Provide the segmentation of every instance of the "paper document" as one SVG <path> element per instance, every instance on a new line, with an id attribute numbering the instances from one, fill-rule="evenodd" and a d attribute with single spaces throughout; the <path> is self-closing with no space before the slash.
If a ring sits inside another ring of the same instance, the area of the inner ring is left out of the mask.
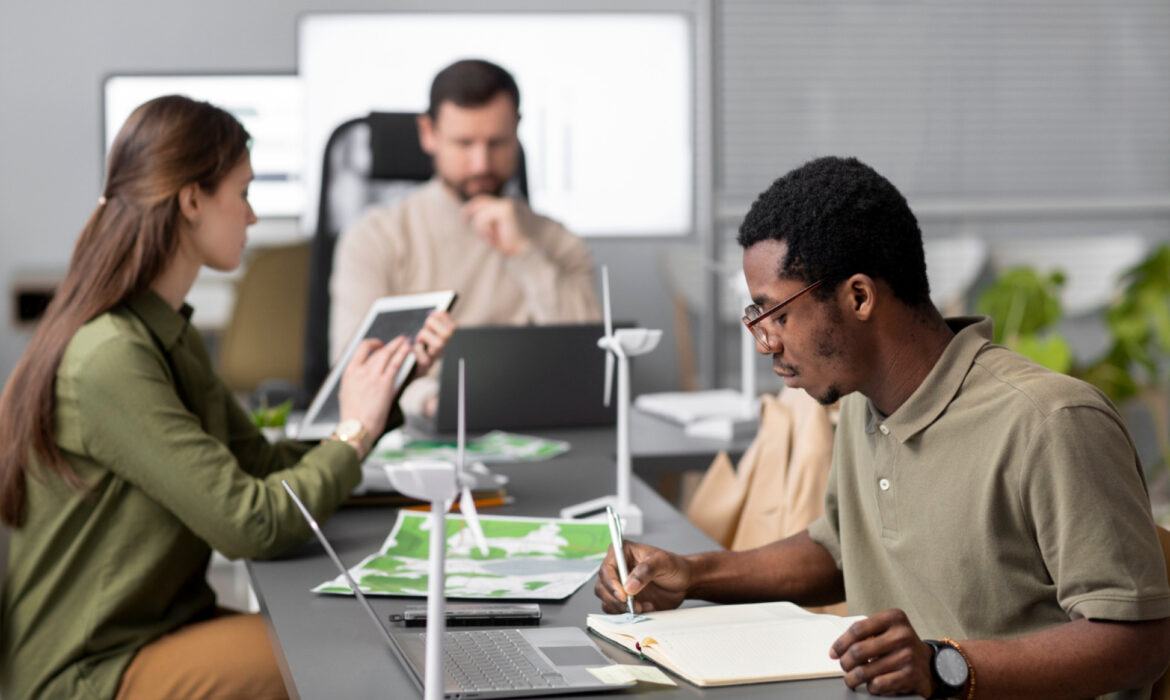
<path id="1" fill-rule="evenodd" d="M 669 392 L 638 395 L 634 401 L 635 407 L 645 412 L 661 416 L 684 425 L 703 419 L 716 418 L 753 419 L 757 416 L 755 402 L 750 402 L 738 391 L 726 389 L 689 392 Z"/>
<path id="2" fill-rule="evenodd" d="M 677 683 L 664 674 L 659 668 L 653 666 L 625 665 L 615 664 L 603 667 L 585 668 L 589 673 L 604 683 L 611 685 L 627 685 L 631 682 L 644 682 L 661 685 L 677 686 Z"/>
<path id="3" fill-rule="evenodd" d="M 539 518 L 479 516 L 489 549 L 488 557 L 481 555 L 462 516 L 449 515 L 446 520 L 447 540 L 445 596 L 461 598 L 524 599 L 565 599 L 596 574 L 611 542 L 606 523 Z M 428 586 L 429 522 L 427 513 L 400 510 L 393 529 L 379 551 L 364 559 L 349 571 L 366 595 L 426 596 Z M 313 592 L 351 594 L 350 589 L 342 576 L 314 587 Z"/>
<path id="4" fill-rule="evenodd" d="M 843 675 L 839 662 L 829 657 L 830 646 L 854 622 L 864 618 L 809 613 L 790 602 L 739 605 L 716 605 L 649 613 L 646 621 L 631 625 L 614 624 L 609 616 L 597 614 L 587 616 L 587 626 L 600 635 L 636 653 L 640 650 L 642 655 L 698 686 L 718 686 L 837 676 Z"/>

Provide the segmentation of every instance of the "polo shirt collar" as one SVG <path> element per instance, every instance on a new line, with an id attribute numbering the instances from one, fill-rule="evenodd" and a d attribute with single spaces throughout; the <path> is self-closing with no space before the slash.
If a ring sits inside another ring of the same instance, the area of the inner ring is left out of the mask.
<path id="1" fill-rule="evenodd" d="M 185 331 L 189 323 L 193 310 L 186 302 L 177 312 L 153 290 L 148 289 L 126 301 L 126 306 L 142 321 L 167 351 L 171 350 Z"/>
<path id="2" fill-rule="evenodd" d="M 884 417 L 872 402 L 867 399 L 868 415 L 867 432 L 871 432 L 877 423 L 881 422 L 898 441 L 903 443 L 931 424 L 946 408 L 958 392 L 976 356 L 992 339 L 992 320 L 986 316 L 949 318 L 945 321 L 955 334 L 929 374 L 907 400 L 890 417 Z"/>

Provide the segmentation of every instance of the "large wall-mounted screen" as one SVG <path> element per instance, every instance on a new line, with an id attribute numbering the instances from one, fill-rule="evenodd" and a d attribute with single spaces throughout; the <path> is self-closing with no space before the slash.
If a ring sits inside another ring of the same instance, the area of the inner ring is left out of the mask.
<path id="1" fill-rule="evenodd" d="M 319 163 L 330 132 L 339 124 L 372 111 L 425 111 L 431 80 L 440 69 L 459 58 L 480 57 L 499 63 L 513 73 L 521 90 L 520 138 L 525 148 L 530 198 L 535 210 L 555 218 L 580 235 L 682 235 L 693 231 L 695 178 L 693 18 L 682 12 L 560 13 L 311 13 L 301 17 L 298 34 L 298 68 L 304 87 L 306 153 L 310 163 Z M 319 167 L 307 170 L 306 227 L 313 227 L 319 175 Z"/>

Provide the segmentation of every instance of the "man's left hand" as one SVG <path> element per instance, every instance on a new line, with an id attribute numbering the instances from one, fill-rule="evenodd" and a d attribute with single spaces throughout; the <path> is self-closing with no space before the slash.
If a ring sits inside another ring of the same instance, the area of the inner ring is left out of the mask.
<path id="1" fill-rule="evenodd" d="M 517 215 L 515 199 L 482 194 L 474 197 L 463 205 L 462 211 L 475 233 L 485 240 L 488 244 L 505 255 L 511 257 L 526 252 L 531 245 L 531 241 L 520 226 Z"/>
<path id="2" fill-rule="evenodd" d="M 934 688 L 931 666 L 932 649 L 920 639 L 902 609 L 890 609 L 873 615 L 853 624 L 831 647 L 830 656 L 839 660 L 845 675 L 845 682 L 852 690 L 864 685 L 869 693 L 876 695 L 918 694 L 925 698 L 930 696 Z"/>

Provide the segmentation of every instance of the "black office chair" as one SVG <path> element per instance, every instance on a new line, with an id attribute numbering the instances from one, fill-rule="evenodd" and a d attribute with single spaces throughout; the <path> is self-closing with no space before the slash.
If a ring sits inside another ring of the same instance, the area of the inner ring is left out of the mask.
<path id="1" fill-rule="evenodd" d="M 303 382 L 298 404 L 306 407 L 329 371 L 329 286 L 335 244 L 338 236 L 356 223 L 369 207 L 394 204 L 433 176 L 432 159 L 420 147 L 416 113 L 373 112 L 367 116 L 350 120 L 337 127 L 328 140 L 324 152 L 316 232 L 311 243 Z M 528 190 L 524 155 L 521 149 L 516 173 L 505 189 L 510 194 L 528 199 Z"/>

